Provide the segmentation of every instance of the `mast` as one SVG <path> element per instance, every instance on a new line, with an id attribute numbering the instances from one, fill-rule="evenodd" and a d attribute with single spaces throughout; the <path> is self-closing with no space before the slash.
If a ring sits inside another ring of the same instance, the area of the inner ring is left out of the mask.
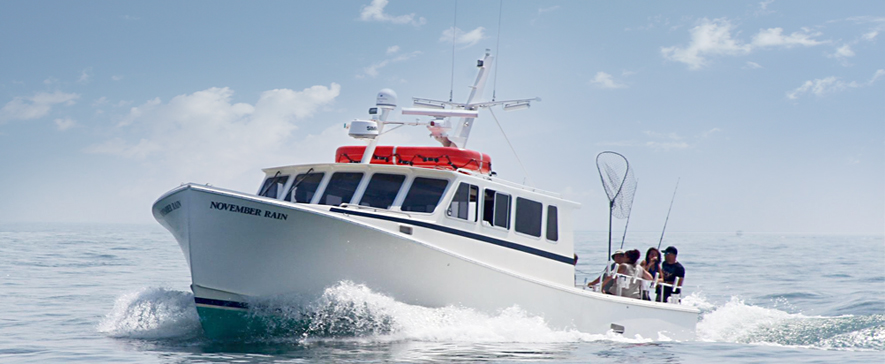
<path id="1" fill-rule="evenodd" d="M 477 66 L 479 70 L 473 86 L 467 100 L 465 109 L 475 110 L 478 108 L 469 106 L 478 98 L 482 98 L 484 91 L 487 78 L 491 71 L 494 57 L 490 54 L 490 50 L 486 48 L 486 53 L 482 60 L 477 60 Z M 458 129 L 454 136 L 447 139 L 455 146 L 460 149 L 466 148 L 467 143 L 475 118 L 461 118 L 458 125 Z"/>
<path id="2" fill-rule="evenodd" d="M 379 91 L 376 100 L 376 109 L 369 112 L 376 116 L 379 108 L 381 110 L 381 114 L 378 118 L 373 117 L 373 121 L 377 122 L 377 134 L 380 135 L 383 131 L 384 126 L 389 116 L 390 112 L 396 108 L 397 100 L 397 95 L 393 90 L 385 88 Z M 366 148 L 360 163 L 365 164 L 370 164 L 376 148 L 379 138 L 372 138 L 369 144 Z"/>
<path id="3" fill-rule="evenodd" d="M 433 117 L 433 121 L 425 122 L 404 122 L 388 120 L 389 115 L 397 106 L 397 97 L 395 91 L 388 89 L 383 89 L 378 92 L 376 102 L 376 107 L 370 109 L 372 120 L 364 120 L 356 119 L 344 126 L 349 129 L 349 136 L 359 139 L 370 139 L 360 163 L 367 164 L 371 163 L 379 138 L 386 124 L 403 125 L 422 125 L 428 127 L 432 137 L 441 143 L 445 147 L 452 147 L 460 149 L 465 149 L 474 120 L 478 117 L 478 109 L 483 108 L 488 108 L 499 105 L 506 111 L 528 108 L 531 101 L 540 101 L 540 98 L 499 101 L 476 101 L 482 99 L 487 79 L 492 69 L 494 57 L 487 48 L 484 57 L 477 61 L 478 72 L 470 93 L 465 103 L 460 103 L 420 98 L 413 98 L 413 104 L 418 107 L 402 109 L 402 115 L 416 115 Z M 450 137 L 449 133 L 453 128 L 450 119 L 460 118 L 454 134 Z"/>
<path id="4" fill-rule="evenodd" d="M 486 102 L 482 101 L 487 79 L 494 64 L 490 49 L 486 49 L 484 57 L 477 61 L 478 72 L 474 83 L 471 87 L 471 91 L 465 103 L 460 103 L 420 98 L 413 98 L 414 105 L 422 107 L 417 109 L 408 109 L 410 115 L 423 115 L 437 117 L 435 125 L 429 128 L 433 137 L 444 146 L 462 149 L 466 147 L 471 130 L 480 108 L 489 108 L 493 106 L 502 105 L 504 110 L 508 111 L 528 108 L 531 101 L 541 101 L 539 98 Z M 460 117 L 459 122 L 453 135 L 448 135 L 448 130 L 451 130 L 451 125 L 447 118 Z M 457 110 L 461 110 L 469 115 L 450 115 Z M 451 114 L 442 114 L 443 108 Z M 440 119 L 446 117 L 445 121 Z"/>

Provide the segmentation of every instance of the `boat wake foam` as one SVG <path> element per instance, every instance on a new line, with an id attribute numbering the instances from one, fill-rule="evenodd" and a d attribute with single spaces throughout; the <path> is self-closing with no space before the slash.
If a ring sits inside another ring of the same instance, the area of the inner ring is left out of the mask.
<path id="1" fill-rule="evenodd" d="M 834 317 L 808 316 L 801 314 L 794 314 L 772 308 L 765 308 L 746 304 L 739 298 L 733 296 L 729 302 L 704 314 L 697 327 L 697 336 L 699 341 L 725 342 L 803 347 L 830 350 L 868 350 L 885 351 L 885 315 L 879 314 L 858 316 L 848 315 Z"/>
<path id="2" fill-rule="evenodd" d="M 516 305 L 491 315 L 462 307 L 429 308 L 402 303 L 359 284 L 341 282 L 326 290 L 321 298 L 306 304 L 295 298 L 282 296 L 255 300 L 248 314 L 267 323 L 268 333 L 252 338 L 257 342 L 277 342 L 304 343 L 349 340 L 373 342 L 476 343 L 523 343 L 546 344 L 605 341 L 628 343 L 644 343 L 669 340 L 664 337 L 649 339 L 638 337 L 628 338 L 612 333 L 601 335 L 569 330 L 551 329 L 542 318 L 528 314 Z M 820 317 L 792 314 L 781 310 L 750 305 L 735 297 L 721 307 L 710 303 L 701 295 L 695 294 L 684 298 L 682 302 L 701 309 L 702 318 L 697 327 L 698 341 L 775 345 L 833 350 L 885 350 L 885 315 Z M 142 339 L 188 339 L 201 337 L 202 331 L 191 293 L 160 288 L 145 288 L 118 298 L 113 309 L 100 323 L 98 329 L 110 337 Z"/>
<path id="3" fill-rule="evenodd" d="M 106 335 L 119 338 L 152 339 L 194 338 L 203 335 L 192 293 L 159 288 L 148 287 L 120 296 L 116 301 L 113 308 L 98 325 L 98 330 Z"/>
<path id="4" fill-rule="evenodd" d="M 335 286 L 328 288 L 320 299 L 304 307 L 295 306 L 286 297 L 277 297 L 263 301 L 250 313 L 258 317 L 282 317 L 278 322 L 289 323 L 289 332 L 303 339 L 314 340 L 347 337 L 371 337 L 373 341 L 394 341 L 409 340 L 483 343 L 488 342 L 524 342 L 529 343 L 613 340 L 632 342 L 646 342 L 651 340 L 626 339 L 618 335 L 592 335 L 573 330 L 551 330 L 541 317 L 531 316 L 517 306 L 507 308 L 492 316 L 469 308 L 451 306 L 439 308 L 430 308 L 405 304 L 384 295 L 373 292 L 366 286 L 349 282 L 342 282 Z"/>

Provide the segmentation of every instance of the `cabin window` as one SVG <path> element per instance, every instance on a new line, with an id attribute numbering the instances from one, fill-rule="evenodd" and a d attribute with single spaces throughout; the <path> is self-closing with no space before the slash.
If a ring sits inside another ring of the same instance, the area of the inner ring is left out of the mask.
<path id="1" fill-rule="evenodd" d="M 483 215 L 483 221 L 487 222 L 488 224 L 493 226 L 494 216 L 494 196 L 496 192 L 494 190 L 486 189 L 484 192 Z"/>
<path id="2" fill-rule="evenodd" d="M 372 177 L 358 205 L 387 209 L 391 206 L 405 178 L 405 175 L 387 174 L 376 173 Z"/>
<path id="3" fill-rule="evenodd" d="M 510 226 L 510 216 L 511 196 L 506 194 L 498 193 L 495 196 L 495 208 L 494 225 L 497 226 L 503 227 L 508 230 Z"/>
<path id="4" fill-rule="evenodd" d="M 546 239 L 553 241 L 558 241 L 558 211 L 556 206 L 548 205 L 547 210 L 547 222 Z"/>
<path id="5" fill-rule="evenodd" d="M 349 172 L 338 172 L 333 174 L 318 204 L 338 206 L 344 203 L 349 203 L 351 200 L 357 187 L 362 179 L 363 173 Z"/>
<path id="6" fill-rule="evenodd" d="M 510 224 L 510 210 L 511 196 L 506 194 L 500 193 L 486 188 L 484 196 L 483 213 L 483 220 L 494 226 L 498 226 L 509 230 Z"/>
<path id="7" fill-rule="evenodd" d="M 537 237 L 541 237 L 542 209 L 542 204 L 538 202 L 518 197 L 516 200 L 515 230 L 521 233 Z"/>
<path id="8" fill-rule="evenodd" d="M 279 193 L 283 192 L 283 188 L 285 185 L 290 175 L 278 175 L 266 179 L 259 193 L 260 196 L 269 197 L 275 199 L 279 197 Z"/>
<path id="9" fill-rule="evenodd" d="M 291 186 L 287 195 L 289 200 L 293 202 L 304 203 L 308 203 L 312 200 L 321 181 L 324 176 L 324 173 L 314 173 L 300 174 L 295 177 L 292 187 Z"/>
<path id="10" fill-rule="evenodd" d="M 413 182 L 411 187 L 402 204 L 401 211 L 424 212 L 432 213 L 438 204 L 448 183 L 448 180 L 434 179 L 430 178 L 416 177 Z"/>
<path id="11" fill-rule="evenodd" d="M 446 212 L 447 216 L 448 216 L 475 222 L 477 218 L 478 200 L 478 192 L 479 190 L 477 186 L 461 182 Z"/>

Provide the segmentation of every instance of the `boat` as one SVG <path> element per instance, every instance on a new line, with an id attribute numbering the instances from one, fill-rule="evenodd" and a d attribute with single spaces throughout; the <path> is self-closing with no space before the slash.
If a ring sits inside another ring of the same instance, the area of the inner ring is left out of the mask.
<path id="1" fill-rule="evenodd" d="M 478 74 L 466 103 L 413 98 L 414 107 L 401 109 L 402 114 L 430 118 L 424 122 L 398 122 L 390 117 L 398 107 L 396 93 L 388 89 L 379 91 L 369 119 L 347 122 L 347 133 L 364 144 L 338 148 L 333 162 L 267 168 L 257 192 L 238 192 L 204 184 L 186 183 L 162 195 L 152 206 L 153 217 L 175 237 L 183 252 L 190 271 L 195 304 L 207 337 L 238 337 L 248 330 L 250 305 L 263 297 L 296 296 L 309 302 L 322 296 L 324 290 L 342 282 L 358 283 L 405 304 L 433 307 L 466 307 L 492 314 L 513 306 L 543 318 L 550 327 L 593 333 L 618 333 L 629 337 L 693 339 L 700 311 L 678 303 L 652 302 L 598 292 L 576 282 L 576 262 L 573 212 L 581 206 L 557 194 L 497 177 L 488 155 L 465 148 L 479 110 L 499 106 L 508 109 L 524 109 L 537 99 L 482 101 L 483 90 L 494 59 L 488 50 L 477 63 Z M 387 125 L 425 126 L 442 146 L 378 146 Z"/>

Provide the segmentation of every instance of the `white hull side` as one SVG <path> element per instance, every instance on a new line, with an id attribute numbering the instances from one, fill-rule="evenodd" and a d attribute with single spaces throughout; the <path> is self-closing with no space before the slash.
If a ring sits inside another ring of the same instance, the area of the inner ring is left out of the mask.
<path id="1" fill-rule="evenodd" d="M 300 206 L 201 186 L 186 185 L 162 197 L 154 206 L 154 216 L 176 237 L 189 261 L 196 298 L 245 302 L 248 298 L 288 294 L 302 295 L 307 300 L 319 297 L 326 288 L 345 280 L 360 283 L 404 303 L 432 307 L 452 305 L 470 307 L 491 313 L 516 304 L 531 314 L 543 316 L 553 328 L 571 328 L 590 333 L 605 333 L 614 324 L 624 326 L 626 335 L 657 339 L 659 332 L 673 339 L 693 339 L 699 312 L 691 308 L 605 295 L 524 277 L 416 240 L 412 236 L 383 230 L 351 219 L 342 214 L 318 211 Z M 259 215 L 210 208 L 213 202 L 262 210 Z M 176 201 L 182 204 L 181 208 L 163 215 L 157 212 Z M 265 216 L 267 211 L 286 215 L 284 220 L 278 215 Z"/>

